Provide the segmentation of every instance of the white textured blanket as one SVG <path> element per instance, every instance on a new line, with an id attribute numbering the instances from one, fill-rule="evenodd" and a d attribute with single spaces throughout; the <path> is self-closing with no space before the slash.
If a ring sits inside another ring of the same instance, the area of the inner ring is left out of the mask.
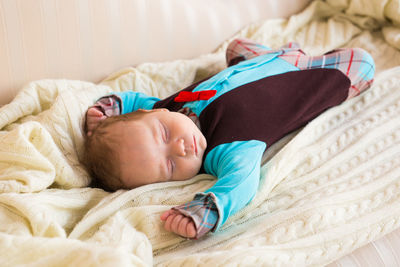
<path id="1" fill-rule="evenodd" d="M 99 85 L 79 81 L 57 80 L 41 80 L 27 85 L 12 103 L 0 109 L 0 266 L 14 266 L 20 264 L 32 266 L 143 266 L 155 264 L 162 266 L 209 266 L 232 265 L 266 266 L 293 265 L 297 266 L 326 264 L 395 229 L 400 225 L 400 67 L 394 69 L 400 62 L 400 30 L 396 25 L 400 24 L 399 1 L 332 1 L 314 1 L 304 12 L 287 20 L 271 20 L 249 26 L 237 35 L 276 47 L 288 41 L 297 41 L 308 54 L 320 54 L 341 46 L 358 46 L 370 51 L 377 63 L 377 75 L 373 87 L 362 95 L 324 113 L 301 130 L 286 137 L 270 149 L 262 168 L 261 183 L 257 196 L 247 207 L 228 220 L 221 231 L 196 241 L 186 240 L 164 231 L 159 216 L 162 211 L 191 199 L 194 193 L 209 188 L 216 180 L 208 175 L 200 175 L 188 181 L 149 185 L 130 191 L 121 190 L 111 194 L 98 189 L 88 188 L 90 178 L 79 160 L 82 155 L 83 136 L 82 131 L 83 116 L 87 108 L 99 97 L 109 92 L 134 89 L 148 94 L 164 97 L 209 74 L 224 68 L 224 51 L 229 39 L 216 52 L 196 59 L 158 64 L 145 64 L 115 73 Z"/>

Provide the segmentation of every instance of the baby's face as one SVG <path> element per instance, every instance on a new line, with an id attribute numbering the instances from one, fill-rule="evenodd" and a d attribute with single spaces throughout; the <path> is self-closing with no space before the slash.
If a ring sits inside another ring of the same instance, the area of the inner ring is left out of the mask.
<path id="1" fill-rule="evenodd" d="M 122 133 L 120 154 L 121 162 L 121 180 L 127 188 L 133 188 L 144 185 L 158 182 L 188 180 L 197 174 L 201 168 L 203 155 L 207 145 L 206 139 L 193 121 L 183 114 L 175 112 L 170 112 L 165 109 L 156 109 L 147 112 L 141 119 L 134 121 L 129 121 L 116 124 L 116 131 Z"/>

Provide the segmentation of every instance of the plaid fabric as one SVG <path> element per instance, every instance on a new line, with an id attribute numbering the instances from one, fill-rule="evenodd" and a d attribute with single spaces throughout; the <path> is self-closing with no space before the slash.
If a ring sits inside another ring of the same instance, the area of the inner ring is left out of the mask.
<path id="1" fill-rule="evenodd" d="M 299 44 L 292 42 L 287 44 L 279 49 L 272 50 L 266 46 L 256 43 L 254 41 L 246 39 L 239 38 L 233 40 L 228 46 L 226 52 L 226 61 L 228 66 L 231 66 L 240 62 L 241 61 L 253 58 L 262 55 L 278 51 L 282 51 L 286 53 L 288 51 L 300 51 L 304 54 L 299 48 Z"/>
<path id="2" fill-rule="evenodd" d="M 179 206 L 172 208 L 178 211 L 184 215 L 191 218 L 195 224 L 197 233 L 195 239 L 197 239 L 203 236 L 208 232 L 213 230 L 219 219 L 218 210 L 215 203 L 215 197 L 212 193 L 206 194 L 202 194 L 200 193 L 195 196 L 194 200 Z"/>
<path id="3" fill-rule="evenodd" d="M 121 110 L 120 106 L 121 100 L 117 95 L 109 95 L 102 97 L 96 101 L 96 102 L 93 106 L 103 112 L 103 114 L 107 116 L 107 117 L 116 116 L 121 114 L 120 110 Z"/>
<path id="4" fill-rule="evenodd" d="M 228 47 L 226 53 L 226 59 L 228 66 L 233 65 L 245 60 L 269 53 L 280 51 L 282 52 L 279 57 L 292 64 L 302 70 L 318 68 L 333 68 L 342 71 L 351 81 L 348 98 L 358 95 L 362 91 L 370 87 L 373 80 L 374 68 L 374 64 L 372 59 L 367 52 L 359 48 L 334 50 L 322 56 L 307 56 L 299 47 L 297 43 L 290 43 L 276 50 L 272 50 L 267 47 L 246 39 L 235 39 Z M 218 210 L 216 205 L 215 197 L 212 193 L 207 195 L 199 193 L 195 196 L 194 200 L 182 205 L 172 208 L 193 219 L 197 232 L 196 239 L 201 237 L 214 229 L 219 219 Z M 107 116 L 120 115 L 120 99 L 116 95 L 111 95 L 100 98 L 94 105 L 101 110 Z M 198 118 L 194 113 L 187 109 L 183 109 L 179 111 L 188 116 L 199 126 Z"/>
<path id="5" fill-rule="evenodd" d="M 226 59 L 228 66 L 231 66 L 245 60 L 269 53 L 273 53 L 279 51 L 283 52 L 279 57 L 302 70 L 318 68 L 332 68 L 337 69 L 344 73 L 351 81 L 348 98 L 358 95 L 362 91 L 370 87 L 373 80 L 374 68 L 373 60 L 366 51 L 358 48 L 346 49 L 338 49 L 330 52 L 322 56 L 307 56 L 299 47 L 298 43 L 290 43 L 276 50 L 272 50 L 265 46 L 258 44 L 246 39 L 235 39 L 228 47 L 226 53 Z M 197 228 L 197 238 L 202 236 L 214 228 L 218 220 L 218 210 L 212 200 L 214 199 L 203 196 L 202 198 L 197 199 L 176 208 L 185 215 L 192 218 Z"/>
<path id="6" fill-rule="evenodd" d="M 329 68 L 338 69 L 350 79 L 351 83 L 349 90 L 348 98 L 354 97 L 371 86 L 375 69 L 373 60 L 369 54 L 364 50 L 360 48 L 337 49 L 329 52 L 321 56 L 307 56 L 299 47 L 298 43 L 290 43 L 278 49 L 272 50 L 264 46 L 247 39 L 235 39 L 228 47 L 226 54 L 226 58 L 228 65 L 266 54 L 281 51 L 282 53 L 279 57 L 297 67 L 301 70 L 320 68 Z"/>
<path id="7" fill-rule="evenodd" d="M 196 239 L 201 237 L 210 231 L 214 228 L 219 218 L 217 209 L 215 203 L 214 199 L 214 195 L 203 195 L 199 194 L 195 196 L 194 200 L 185 204 L 173 208 L 179 211 L 184 215 L 192 219 L 196 227 Z M 93 107 L 97 108 L 101 111 L 108 117 L 113 116 L 120 115 L 120 103 L 121 99 L 115 95 L 110 95 L 99 98 Z M 199 118 L 188 108 L 184 108 L 178 111 L 187 116 L 200 128 Z"/>

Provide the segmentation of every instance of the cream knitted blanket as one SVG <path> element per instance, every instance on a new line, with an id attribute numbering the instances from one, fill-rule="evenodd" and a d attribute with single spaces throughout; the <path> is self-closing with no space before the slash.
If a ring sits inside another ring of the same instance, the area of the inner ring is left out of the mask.
<path id="1" fill-rule="evenodd" d="M 276 48 L 288 41 L 297 41 L 308 54 L 320 54 L 341 46 L 358 46 L 370 51 L 377 63 L 377 75 L 373 87 L 362 95 L 324 113 L 301 130 L 286 137 L 269 150 L 262 168 L 261 183 L 257 196 L 247 207 L 228 220 L 221 231 L 196 241 L 186 240 L 164 231 L 159 217 L 162 211 L 191 199 L 194 193 L 209 188 L 216 180 L 208 175 L 200 175 L 188 181 L 149 185 L 130 191 L 121 190 L 113 193 L 87 187 L 91 179 L 79 161 L 82 155 L 83 135 L 82 131 L 83 115 L 95 99 L 109 92 L 134 89 L 148 94 L 164 97 L 209 74 L 224 68 L 224 51 L 229 39 L 216 52 L 191 60 L 183 60 L 159 64 L 145 64 L 115 73 L 100 84 L 65 80 L 40 80 L 27 85 L 12 103 L 0 109 L 0 266 L 28 265 L 33 266 L 146 266 L 154 264 L 161 266 L 198 266 L 245 265 L 251 266 L 324 265 L 389 232 L 400 227 L 400 68 L 393 68 L 400 64 L 400 19 L 399 1 L 381 0 L 315 1 L 303 12 L 286 20 L 270 20 L 249 26 L 235 36 L 247 37 Z"/>

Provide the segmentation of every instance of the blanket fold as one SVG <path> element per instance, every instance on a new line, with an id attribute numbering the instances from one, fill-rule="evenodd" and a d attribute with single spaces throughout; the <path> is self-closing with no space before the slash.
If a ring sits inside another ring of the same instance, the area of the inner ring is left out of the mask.
<path id="1" fill-rule="evenodd" d="M 250 25 L 231 38 L 241 37 L 249 38 L 274 48 L 291 41 L 298 42 L 307 54 L 318 55 L 340 47 L 361 47 L 370 52 L 377 63 L 376 78 L 372 88 L 361 95 L 325 112 L 302 129 L 289 135 L 269 149 L 266 162 L 262 167 L 258 194 L 248 206 L 230 218 L 220 231 L 196 241 L 187 240 L 165 231 L 159 216 L 163 211 L 192 199 L 195 193 L 203 191 L 215 184 L 215 178 L 209 175 L 199 175 L 188 181 L 148 185 L 130 191 L 122 190 L 112 193 L 89 187 L 91 180 L 82 162 L 84 138 L 83 129 L 85 111 L 97 98 L 113 91 L 133 90 L 163 98 L 198 80 L 225 68 L 224 55 L 228 39 L 213 53 L 192 59 L 161 63 L 148 63 L 115 72 L 99 84 L 79 81 L 59 80 L 43 80 L 33 82 L 24 87 L 11 103 L 0 108 L 0 265 L 65 266 L 204 266 L 232 265 L 275 266 L 279 265 L 318 266 L 327 264 L 400 227 L 400 66 L 400 40 L 400 0 L 373 1 L 361 0 L 338 1 L 330 0 L 324 1 L 316 0 L 311 2 L 306 10 L 288 19 L 267 20 Z"/>

